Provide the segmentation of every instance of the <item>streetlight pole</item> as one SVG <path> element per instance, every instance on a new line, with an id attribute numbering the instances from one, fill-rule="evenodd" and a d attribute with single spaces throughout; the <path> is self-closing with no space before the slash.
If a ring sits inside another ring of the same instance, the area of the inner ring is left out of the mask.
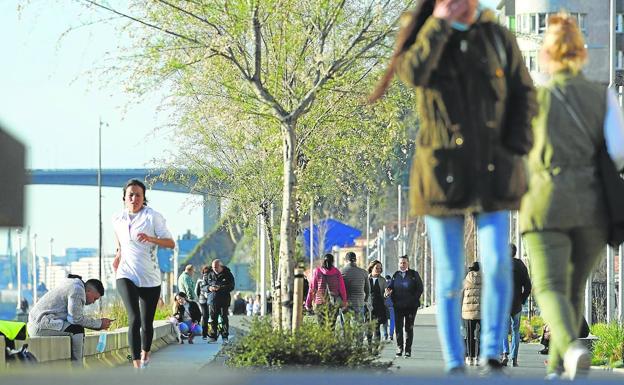
<path id="1" fill-rule="evenodd" d="M 609 5 L 609 87 L 615 88 L 615 66 L 616 44 L 616 34 L 615 30 L 616 26 L 615 24 L 616 20 L 616 0 L 610 0 Z"/>
<path id="2" fill-rule="evenodd" d="M 266 293 L 266 232 L 265 227 L 261 222 L 260 227 L 260 284 L 261 306 L 260 315 L 265 317 L 267 308 Z"/>
<path id="3" fill-rule="evenodd" d="M 36 232 L 33 236 L 33 249 L 32 268 L 32 272 L 33 292 L 33 306 L 37 301 L 37 245 L 36 243 L 37 235 Z"/>
<path id="4" fill-rule="evenodd" d="M 366 250 L 365 248 L 366 254 L 366 263 L 368 263 L 369 256 L 370 232 L 370 195 L 371 194 L 367 193 L 366 208 Z"/>
<path id="5" fill-rule="evenodd" d="M 313 215 L 314 201 L 312 200 L 310 208 L 309 219 L 310 219 L 309 234 L 309 247 L 310 269 L 310 275 L 314 269 L 313 265 L 314 255 L 314 234 L 313 219 Z"/>
<path id="6" fill-rule="evenodd" d="M 101 117 L 99 121 L 98 132 L 98 170 L 97 174 L 98 194 L 98 263 L 98 276 L 100 281 L 102 281 L 102 266 L 103 262 L 102 253 L 102 174 L 102 127 L 103 123 Z"/>
<path id="7" fill-rule="evenodd" d="M 398 223 L 397 228 L 398 232 L 397 237 L 397 252 L 398 256 L 400 256 L 404 255 L 402 248 L 402 223 L 401 212 L 402 188 L 400 184 L 398 186 Z"/>
<path id="8" fill-rule="evenodd" d="M 17 307 L 19 310 L 22 296 L 21 276 L 22 264 L 21 260 L 22 242 L 22 229 L 18 227 L 17 231 Z"/>
<path id="9" fill-rule="evenodd" d="M 52 270 L 53 260 L 52 262 L 53 256 L 53 246 L 54 238 L 50 237 L 49 256 L 49 262 L 46 274 L 46 278 L 48 289 L 49 291 L 52 287 Z"/>

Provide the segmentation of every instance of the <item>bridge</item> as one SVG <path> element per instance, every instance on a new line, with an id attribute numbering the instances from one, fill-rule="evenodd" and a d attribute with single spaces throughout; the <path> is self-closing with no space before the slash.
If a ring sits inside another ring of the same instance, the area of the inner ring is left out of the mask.
<path id="1" fill-rule="evenodd" d="M 212 196 L 192 191 L 188 186 L 173 182 L 166 182 L 159 179 L 166 170 L 160 169 L 101 169 L 101 186 L 106 187 L 113 187 L 120 188 L 131 178 L 147 181 L 148 188 L 152 190 L 203 195 L 203 228 L 204 234 L 208 233 L 217 225 L 220 215 L 220 199 Z M 98 186 L 98 169 L 33 169 L 27 171 L 28 177 L 27 184 L 38 185 L 61 185 L 84 186 Z M 189 175 L 190 185 L 194 184 L 197 180 L 195 176 Z"/>

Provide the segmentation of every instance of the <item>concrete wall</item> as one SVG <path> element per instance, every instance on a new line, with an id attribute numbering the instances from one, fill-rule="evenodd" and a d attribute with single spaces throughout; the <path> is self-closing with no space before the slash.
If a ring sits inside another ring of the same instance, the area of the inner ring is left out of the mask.
<path id="1" fill-rule="evenodd" d="M 103 353 L 98 353 L 96 349 L 100 333 L 86 334 L 84 353 L 86 366 L 116 366 L 128 362 L 127 357 L 129 353 L 127 328 L 122 328 L 114 331 L 105 332 L 107 336 L 106 346 Z M 24 341 L 16 341 L 16 348 L 20 348 L 24 344 L 29 344 L 29 351 L 34 354 L 40 364 L 46 364 L 58 366 L 70 366 L 70 336 L 54 336 L 52 337 L 31 337 Z M 165 321 L 154 321 L 154 337 L 151 351 L 155 351 L 176 340 L 176 334 L 172 325 Z M 17 362 L 4 363 L 4 355 L 0 354 L 0 369 L 21 364 Z M 5 342 L 4 338 L 0 338 L 0 347 L 4 351 Z"/>

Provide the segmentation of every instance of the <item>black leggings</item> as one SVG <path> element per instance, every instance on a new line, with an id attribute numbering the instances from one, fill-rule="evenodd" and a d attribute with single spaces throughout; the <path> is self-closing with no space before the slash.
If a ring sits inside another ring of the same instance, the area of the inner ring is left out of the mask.
<path id="1" fill-rule="evenodd" d="M 139 360 L 141 351 L 150 352 L 153 336 L 153 322 L 157 305 L 160 295 L 161 286 L 151 287 L 137 287 L 131 280 L 124 278 L 116 280 L 118 292 L 122 299 L 128 314 L 128 341 L 133 360 Z"/>

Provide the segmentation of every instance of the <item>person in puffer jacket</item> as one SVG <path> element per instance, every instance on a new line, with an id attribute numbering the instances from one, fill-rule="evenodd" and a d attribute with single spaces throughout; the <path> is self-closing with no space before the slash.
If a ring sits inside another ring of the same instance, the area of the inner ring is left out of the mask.
<path id="1" fill-rule="evenodd" d="M 466 343 L 467 351 L 466 364 L 471 366 L 478 365 L 479 343 L 479 333 L 481 326 L 481 276 L 479 262 L 475 261 L 470 267 L 463 284 L 462 318 L 464 321 L 464 326 L 466 333 Z"/>
<path id="2" fill-rule="evenodd" d="M 310 310 L 314 309 L 320 324 L 324 324 L 333 328 L 340 308 L 345 309 L 348 307 L 347 295 L 342 274 L 334 265 L 334 256 L 329 253 L 325 255 L 321 266 L 314 269 L 306 301 L 306 309 Z"/>

